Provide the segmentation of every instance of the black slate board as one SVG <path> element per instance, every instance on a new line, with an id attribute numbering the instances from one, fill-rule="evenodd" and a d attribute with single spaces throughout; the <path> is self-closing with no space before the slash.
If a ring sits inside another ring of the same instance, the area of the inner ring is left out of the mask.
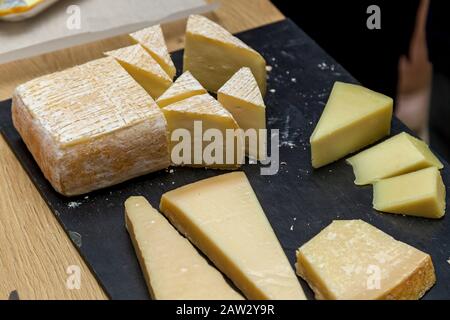
<path id="1" fill-rule="evenodd" d="M 450 265 L 446 262 L 450 257 L 450 221 L 447 217 L 439 221 L 377 213 L 372 208 L 372 188 L 354 186 L 352 169 L 343 160 L 313 172 L 310 164 L 309 137 L 320 116 L 334 81 L 357 82 L 291 21 L 286 20 L 239 34 L 238 37 L 263 54 L 272 69 L 269 73 L 268 92 L 266 97 L 268 128 L 280 130 L 281 137 L 280 160 L 282 164 L 276 176 L 260 176 L 258 165 L 247 165 L 243 167 L 290 261 L 294 264 L 296 249 L 315 235 L 335 219 L 363 219 L 398 239 L 408 243 L 432 255 L 437 275 L 437 283 L 424 298 L 429 299 L 450 299 Z M 115 299 L 149 299 L 144 280 L 140 270 L 130 241 L 124 227 L 123 203 L 130 195 L 145 195 L 154 207 L 158 207 L 160 198 L 164 192 L 204 178 L 223 173 L 222 171 L 182 168 L 173 168 L 173 172 L 163 171 L 141 177 L 107 189 L 91 193 L 87 196 L 68 199 L 57 194 L 45 179 L 11 123 L 10 100 L 0 103 L 0 123 L 3 135 L 51 209 L 71 238 L 109 296 Z M 393 134 L 408 129 L 395 118 L 393 124 Z M 442 172 L 445 184 L 450 187 L 450 172 L 444 160 L 445 168 Z M 181 70 L 182 52 L 176 52 L 173 56 L 176 66 Z M 311 299 L 313 294 L 302 280 L 302 286 Z"/>

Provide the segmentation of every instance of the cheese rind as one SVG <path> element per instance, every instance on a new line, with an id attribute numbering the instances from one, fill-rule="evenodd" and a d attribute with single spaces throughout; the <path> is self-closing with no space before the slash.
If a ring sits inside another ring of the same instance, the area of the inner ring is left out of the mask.
<path id="1" fill-rule="evenodd" d="M 160 209 L 179 231 L 184 234 L 224 273 L 229 277 L 248 299 L 305 299 L 304 295 L 298 280 L 294 273 L 248 180 L 243 172 L 234 172 L 199 181 L 171 191 L 164 194 L 161 199 Z"/>
<path id="2" fill-rule="evenodd" d="M 242 296 L 229 285 L 221 273 L 212 266 L 195 248 L 188 240 L 178 233 L 176 229 L 156 210 L 152 207 L 144 197 L 129 197 L 125 203 L 125 216 L 126 226 L 132 241 L 152 298 L 158 300 L 243 300 Z"/>
<path id="3" fill-rule="evenodd" d="M 443 165 L 424 142 L 412 136 L 405 132 L 392 137 L 387 140 L 357 154 L 347 159 L 347 163 L 352 165 L 355 176 L 355 184 L 360 185 L 370 184 L 378 180 L 404 174 L 433 166 L 442 169 Z"/>
<path id="4" fill-rule="evenodd" d="M 339 82 L 335 82 L 331 94 L 319 121 L 315 129 L 310 138 L 311 147 L 312 167 L 318 168 L 338 160 L 345 156 L 377 141 L 390 133 L 391 122 L 393 106 L 393 100 L 386 96 L 358 85 Z"/>
<path id="5" fill-rule="evenodd" d="M 167 136 L 167 124 L 161 111 L 152 99 L 128 74 L 113 58 L 103 58 L 86 64 L 35 79 L 19 86 L 13 95 L 12 114 L 14 125 L 44 174 L 57 192 L 68 196 L 81 194 L 116 184 L 140 175 L 166 168 L 170 165 Z"/>
<path id="6" fill-rule="evenodd" d="M 129 35 L 133 42 L 137 44 L 141 44 L 148 52 L 159 64 L 162 68 L 169 76 L 172 80 L 174 78 L 176 73 L 176 69 L 174 64 L 170 56 L 164 37 L 162 29 L 160 25 L 156 25 L 151 27 L 140 30 Z"/>
<path id="7" fill-rule="evenodd" d="M 191 72 L 194 76 L 208 91 L 215 92 L 242 67 L 249 67 L 252 71 L 257 81 L 263 96 L 266 91 L 266 63 L 263 57 L 257 52 L 223 28 L 217 24 L 206 18 L 198 15 L 191 15 L 188 20 L 186 32 L 186 41 L 185 45 L 183 70 Z"/>
<path id="8" fill-rule="evenodd" d="M 260 129 L 266 129 L 266 109 L 263 98 L 256 81 L 250 69 L 244 66 L 235 74 L 218 90 L 218 100 L 233 116 L 241 128 L 246 131 L 250 129 L 256 130 L 255 140 L 256 144 L 251 144 L 247 138 L 246 142 L 246 154 L 255 159 L 264 159 L 266 154 L 267 134 L 260 135 Z"/>
<path id="9" fill-rule="evenodd" d="M 393 238 L 380 230 L 361 220 L 344 220 L 342 221 L 334 221 L 297 251 L 297 273 L 306 280 L 315 293 L 317 299 L 330 300 L 369 300 L 378 299 L 401 300 L 406 299 L 410 300 L 419 299 L 433 286 L 436 280 L 433 264 L 429 255 Z"/>
<path id="10" fill-rule="evenodd" d="M 446 193 L 445 187 L 439 171 L 436 167 L 432 167 L 399 176 L 381 180 L 375 183 L 373 187 L 373 205 L 376 210 L 391 213 L 410 215 L 437 219 L 443 217 L 445 213 L 446 201 L 445 197 Z"/>
<path id="11" fill-rule="evenodd" d="M 187 71 L 178 78 L 176 80 L 156 101 L 158 105 L 162 108 L 166 106 L 177 102 L 191 97 L 195 95 L 199 95 L 207 93 L 206 89 L 202 87 L 200 83 L 195 79 L 189 71 Z"/>

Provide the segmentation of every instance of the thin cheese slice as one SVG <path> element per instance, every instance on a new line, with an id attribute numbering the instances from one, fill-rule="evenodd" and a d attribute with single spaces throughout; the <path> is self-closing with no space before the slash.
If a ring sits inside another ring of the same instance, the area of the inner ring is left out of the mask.
<path id="1" fill-rule="evenodd" d="M 215 92 L 242 67 L 249 67 L 252 71 L 257 81 L 263 96 L 266 91 L 266 63 L 263 57 L 258 53 L 219 25 L 204 17 L 197 15 L 191 15 L 187 21 L 186 39 L 184 55 L 184 63 L 183 70 L 191 72 L 194 76 L 208 91 Z"/>
<path id="2" fill-rule="evenodd" d="M 239 70 L 231 79 L 227 81 L 225 85 L 220 88 L 218 92 L 218 100 L 233 116 L 241 128 L 246 131 L 250 129 L 254 129 L 255 135 L 252 144 L 249 139 L 246 139 L 246 154 L 255 159 L 264 159 L 266 152 L 267 134 L 259 131 L 266 128 L 266 109 L 263 98 L 256 81 L 250 69 L 246 67 Z"/>
<path id="3" fill-rule="evenodd" d="M 341 221 L 334 221 L 297 251 L 297 273 L 306 280 L 315 293 L 316 299 L 331 300 L 337 300 L 412 299 L 420 299 L 434 284 L 436 280 L 432 261 L 429 255 L 395 239 L 380 230 L 361 220 L 346 220 Z"/>
<path id="4" fill-rule="evenodd" d="M 149 53 L 160 65 L 164 71 L 168 74 L 171 79 L 175 78 L 176 69 L 172 60 L 165 41 L 164 37 L 163 32 L 160 25 L 156 25 L 130 34 L 132 41 L 136 44 L 141 44 Z"/>
<path id="5" fill-rule="evenodd" d="M 404 174 L 432 166 L 442 169 L 443 165 L 424 142 L 412 136 L 405 132 L 403 132 L 381 143 L 359 153 L 354 156 L 347 159 L 347 163 L 353 166 L 353 170 L 355 175 L 355 184 L 360 185 L 370 184 L 378 180 Z"/>
<path id="6" fill-rule="evenodd" d="M 207 93 L 206 89 L 202 87 L 200 83 L 195 79 L 188 70 L 177 79 L 167 91 L 156 100 L 157 104 L 162 108 L 166 106 L 188 98 L 197 95 L 205 94 Z"/>
<path id="7" fill-rule="evenodd" d="M 177 165 L 197 166 L 221 169 L 237 169 L 243 161 L 239 155 L 243 152 L 242 140 L 233 135 L 228 141 L 231 142 L 231 146 L 227 143 L 227 128 L 234 131 L 240 128 L 232 116 L 218 101 L 208 94 L 197 95 L 170 105 L 162 109 L 167 120 L 170 137 L 170 143 L 171 157 L 173 162 L 175 156 L 181 155 L 183 159 L 182 163 L 173 163 Z M 180 132 L 180 129 L 189 132 L 191 155 L 185 153 L 186 149 L 180 150 L 186 140 L 180 141 L 173 137 L 175 131 Z M 211 129 L 221 134 L 221 138 L 210 142 L 204 139 L 204 135 Z M 210 147 L 216 145 L 220 155 L 215 154 Z M 204 155 L 210 155 L 215 156 L 208 159 Z M 195 130 L 197 124 L 197 130 Z"/>
<path id="8" fill-rule="evenodd" d="M 130 197 L 125 203 L 125 213 L 126 227 L 129 233 L 148 286 L 151 297 L 157 300 L 243 300 L 243 297 L 230 286 L 219 271 L 209 264 L 207 260 L 198 252 L 188 240 L 178 233 L 176 229 L 156 210 L 150 205 L 144 197 Z"/>
<path id="9" fill-rule="evenodd" d="M 155 99 L 156 99 L 171 86 L 172 82 L 171 78 L 167 74 L 153 58 L 145 51 L 141 45 L 138 44 L 104 53 L 108 56 L 115 58 L 130 75 Z"/>
<path id="10" fill-rule="evenodd" d="M 379 211 L 438 219 L 444 216 L 446 204 L 445 202 L 446 190 L 441 176 L 439 170 L 435 167 L 431 167 L 425 169 L 399 176 L 378 181 L 374 184 L 373 195 L 373 204 L 375 209 Z"/>
<path id="11" fill-rule="evenodd" d="M 229 277 L 248 299 L 305 299 L 302 289 L 278 240 L 270 225 L 248 180 L 243 172 L 235 172 L 203 180 L 166 193 L 162 197 L 160 206 L 161 210 L 181 233 L 185 234 L 203 253 L 207 255 L 219 269 Z"/>
<path id="12" fill-rule="evenodd" d="M 339 82 L 335 82 L 331 94 L 320 119 L 310 139 L 311 147 L 312 165 L 315 169 L 324 166 L 377 141 L 390 133 L 391 122 L 393 106 L 393 100 L 385 95 L 380 94 L 358 85 Z"/>

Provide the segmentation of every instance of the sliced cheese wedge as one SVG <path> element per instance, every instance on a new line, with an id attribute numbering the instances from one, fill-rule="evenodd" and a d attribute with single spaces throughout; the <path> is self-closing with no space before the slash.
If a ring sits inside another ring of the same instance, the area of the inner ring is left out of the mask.
<path id="1" fill-rule="evenodd" d="M 278 240 L 248 180 L 243 172 L 234 172 L 199 181 L 174 190 L 164 194 L 161 199 L 160 209 L 179 231 L 187 236 L 202 252 L 208 256 L 219 269 L 229 277 L 248 299 L 305 299 L 302 289 Z"/>
<path id="2" fill-rule="evenodd" d="M 125 203 L 125 215 L 126 227 L 129 233 L 148 286 L 151 297 L 157 300 L 243 300 L 242 296 L 229 285 L 221 273 L 212 266 L 195 248 L 188 240 L 178 233 L 176 229 L 156 210 L 152 207 L 144 197 L 130 197 Z"/>
<path id="3" fill-rule="evenodd" d="M 374 184 L 373 195 L 373 205 L 376 210 L 391 213 L 410 215 L 437 219 L 443 217 L 445 213 L 446 201 L 446 193 L 445 186 L 439 171 L 436 167 L 431 167 L 425 169 L 399 176 L 378 181 Z"/>
<path id="4" fill-rule="evenodd" d="M 246 67 L 240 69 L 237 73 L 220 88 L 218 92 L 218 100 L 233 116 L 241 128 L 246 131 L 253 128 L 255 134 L 253 140 L 246 139 L 245 144 L 246 150 L 246 154 L 255 159 L 264 159 L 266 154 L 267 136 L 265 132 L 260 132 L 261 129 L 266 129 L 266 109 L 263 98 L 256 81 L 250 69 Z"/>
<path id="5" fill-rule="evenodd" d="M 170 105 L 162 109 L 168 123 L 171 157 L 174 165 L 200 166 L 221 169 L 237 169 L 243 162 L 243 150 L 242 139 L 234 135 L 227 141 L 227 128 L 234 131 L 240 128 L 232 116 L 218 101 L 208 94 L 197 95 Z M 222 135 L 217 140 L 209 141 L 204 137 L 208 133 L 216 133 Z M 184 133 L 189 133 L 188 137 L 179 138 L 179 135 Z M 190 148 L 190 155 L 186 150 L 187 143 Z M 218 154 L 214 153 L 211 146 L 218 150 Z M 189 138 L 189 141 L 184 139 Z"/>
<path id="6" fill-rule="evenodd" d="M 191 72 L 194 76 L 208 91 L 215 92 L 242 67 L 249 67 L 252 71 L 257 81 L 263 96 L 266 91 L 266 63 L 263 57 L 258 53 L 219 25 L 204 17 L 197 15 L 191 15 L 187 23 L 183 70 Z"/>
<path id="7" fill-rule="evenodd" d="M 364 221 L 359 220 L 333 221 L 333 222 L 297 251 L 297 273 L 306 280 L 314 292 L 317 299 L 326 300 L 373 300 L 377 299 L 402 300 L 409 300 L 420 299 L 434 284 L 436 280 L 433 264 L 429 255 L 395 239 Z"/>
<path id="8" fill-rule="evenodd" d="M 377 141 L 390 133 L 391 122 L 393 106 L 393 100 L 385 95 L 380 94 L 358 85 L 339 82 L 335 82 L 331 94 L 319 121 L 310 139 L 311 147 L 312 165 L 315 169 L 324 166 Z"/>
<path id="9" fill-rule="evenodd" d="M 156 99 L 171 86 L 172 80 L 154 59 L 145 51 L 141 45 L 138 44 L 104 53 L 108 56 L 115 58 L 130 75 L 155 99 Z"/>
<path id="10" fill-rule="evenodd" d="M 162 108 L 166 106 L 182 100 L 186 99 L 195 95 L 205 94 L 208 92 L 202 86 L 192 75 L 188 70 L 178 78 L 156 101 L 158 105 Z"/>
<path id="11" fill-rule="evenodd" d="M 159 63 L 162 68 L 172 80 L 174 78 L 176 73 L 176 69 L 169 52 L 164 38 L 163 32 L 160 25 L 154 25 L 156 26 L 149 27 L 130 34 L 130 37 L 135 44 L 141 44 L 155 60 Z"/>
<path id="12" fill-rule="evenodd" d="M 381 143 L 359 153 L 354 156 L 347 159 L 347 163 L 353 166 L 353 170 L 356 178 L 354 184 L 361 185 L 369 184 L 378 180 L 404 174 L 432 166 L 442 169 L 443 165 L 424 142 L 412 136 L 405 132 L 403 132 Z"/>

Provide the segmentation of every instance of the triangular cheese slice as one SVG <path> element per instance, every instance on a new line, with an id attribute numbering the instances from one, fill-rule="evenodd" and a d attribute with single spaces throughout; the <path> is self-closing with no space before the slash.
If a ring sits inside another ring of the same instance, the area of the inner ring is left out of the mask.
<path id="1" fill-rule="evenodd" d="M 141 44 L 152 56 L 161 66 L 169 76 L 172 80 L 174 78 L 176 73 L 176 69 L 172 60 L 166 44 L 162 30 L 160 25 L 157 25 L 129 34 L 133 42 Z"/>
<path id="2" fill-rule="evenodd" d="M 266 129 L 266 109 L 263 98 L 256 81 L 250 69 L 244 66 L 229 80 L 218 90 L 218 100 L 233 116 L 241 128 L 246 131 L 252 128 L 255 134 L 251 139 L 246 139 L 246 154 L 255 159 L 264 159 L 266 152 L 266 144 L 267 136 L 266 132 L 260 132 L 261 129 Z M 247 137 L 251 137 L 249 131 Z"/>
<path id="3" fill-rule="evenodd" d="M 243 162 L 243 150 L 242 141 L 239 137 L 233 136 L 227 140 L 227 129 L 236 130 L 240 128 L 232 116 L 218 101 L 208 94 L 194 96 L 172 104 L 162 109 L 168 123 L 168 128 L 170 135 L 170 142 L 171 158 L 174 165 L 198 166 L 222 169 L 237 169 Z M 210 141 L 206 141 L 203 137 L 208 131 L 212 133 L 209 129 L 213 129 L 222 135 L 220 139 L 212 138 L 214 145 Z M 190 136 L 182 138 L 180 142 L 178 135 L 184 133 L 180 131 L 188 132 Z M 217 146 L 218 154 L 212 151 L 211 146 Z M 186 149 L 189 144 L 191 153 Z M 209 156 L 207 159 L 205 155 Z"/>
<path id="4" fill-rule="evenodd" d="M 179 231 L 186 235 L 219 269 L 229 277 L 248 299 L 305 299 L 301 286 L 245 174 L 241 172 L 234 172 L 199 181 L 174 190 L 164 194 L 161 199 L 160 209 Z"/>
<path id="5" fill-rule="evenodd" d="M 317 168 L 333 162 L 345 156 L 377 141 L 390 133 L 391 122 L 393 106 L 393 100 L 386 96 L 358 85 L 339 82 L 335 82 L 331 94 L 319 121 L 310 139 L 312 159 L 312 167 Z"/>
<path id="6" fill-rule="evenodd" d="M 353 166 L 353 170 L 355 175 L 355 184 L 360 185 L 370 184 L 378 180 L 396 176 L 433 166 L 442 169 L 443 165 L 435 155 L 430 150 L 426 143 L 412 136 L 405 132 L 403 132 L 381 143 L 359 153 L 354 156 L 347 159 L 347 163 Z"/>
<path id="7" fill-rule="evenodd" d="M 105 53 L 105 55 L 115 58 L 130 75 L 156 100 L 172 84 L 172 80 L 154 59 L 145 51 L 141 45 L 137 44 Z"/>
<path id="8" fill-rule="evenodd" d="M 243 300 L 242 296 L 229 285 L 221 273 L 212 266 L 208 262 L 195 248 L 188 240 L 178 233 L 176 229 L 156 210 L 150 205 L 144 197 L 130 197 L 125 203 L 125 213 L 126 227 L 129 233 L 148 286 L 149 291 L 152 298 L 158 300 Z"/>
<path id="9" fill-rule="evenodd" d="M 188 20 L 186 34 L 186 39 L 184 55 L 184 71 L 190 71 L 194 76 L 208 91 L 217 92 L 221 86 L 241 68 L 246 66 L 251 69 L 256 79 L 261 91 L 264 96 L 266 89 L 266 63 L 264 59 L 261 55 L 222 27 L 206 18 L 198 15 L 191 15 Z"/>
<path id="10" fill-rule="evenodd" d="M 187 71 L 181 75 L 163 95 L 160 96 L 156 102 L 162 108 L 166 106 L 182 100 L 186 99 L 195 95 L 205 94 L 208 92 L 202 86 L 192 75 L 189 71 Z"/>

